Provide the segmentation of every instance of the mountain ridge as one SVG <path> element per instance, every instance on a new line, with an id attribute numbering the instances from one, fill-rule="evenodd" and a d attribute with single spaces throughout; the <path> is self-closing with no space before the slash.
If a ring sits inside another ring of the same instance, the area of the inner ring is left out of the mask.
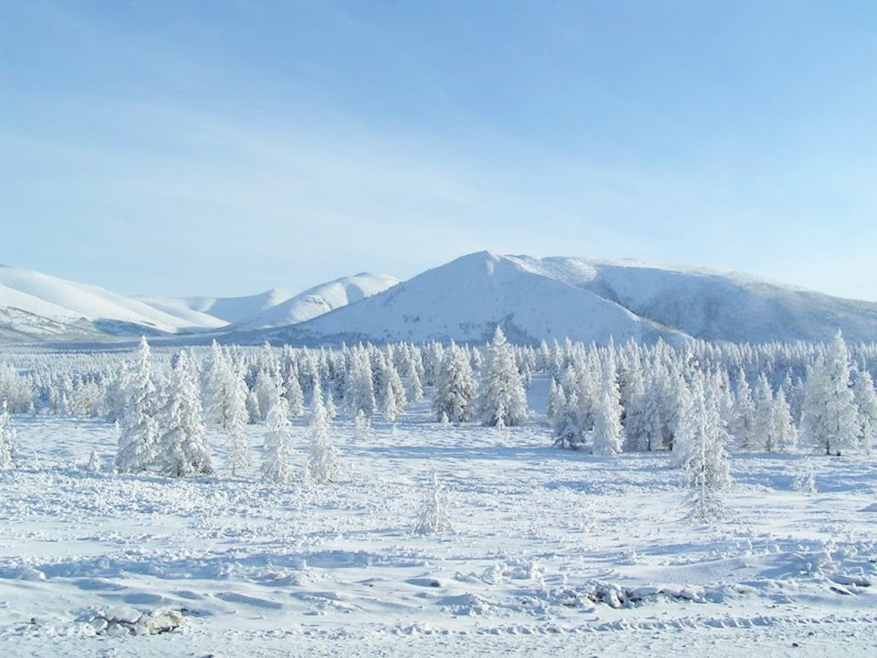
<path id="1" fill-rule="evenodd" d="M 638 261 L 615 261 L 569 257 L 502 256 L 482 250 L 420 274 L 388 292 L 274 334 L 268 339 L 312 342 L 358 339 L 385 342 L 396 340 L 431 340 L 484 341 L 498 324 L 523 343 L 568 336 L 577 340 L 605 342 L 610 335 L 617 341 L 632 338 L 643 340 L 693 338 L 739 342 L 759 342 L 830 339 L 839 327 L 850 341 L 877 341 L 877 303 L 847 300 L 782 284 L 775 284 L 750 275 L 693 267 L 679 269 Z M 480 275 L 487 279 L 481 282 L 481 314 L 458 315 L 459 305 L 473 307 L 473 299 L 448 306 L 443 290 Z M 540 279 L 537 298 L 495 293 L 518 286 L 525 290 L 534 276 Z M 415 327 L 427 309 L 433 324 L 425 331 Z M 450 318 L 436 329 L 436 317 Z M 435 277 L 446 279 L 444 285 L 433 285 Z M 406 291 L 409 300 L 397 301 Z M 551 318 L 550 327 L 542 321 Z"/>
<path id="2" fill-rule="evenodd" d="M 760 342 L 829 339 L 840 327 L 848 341 L 877 341 L 877 303 L 844 299 L 744 274 L 701 267 L 663 265 L 644 261 L 508 255 L 482 251 L 462 256 L 402 282 L 392 276 L 363 273 L 336 279 L 298 293 L 280 287 L 245 297 L 125 297 L 95 286 L 78 284 L 21 268 L 0 265 L 0 342 L 115 341 L 146 334 L 174 343 L 200 343 L 216 338 L 224 342 L 259 343 L 264 341 L 314 345 L 356 341 L 389 342 L 405 341 L 482 342 L 500 324 L 514 341 L 531 343 L 567 337 L 587 342 L 664 340 L 676 342 L 692 338 L 738 342 Z"/>

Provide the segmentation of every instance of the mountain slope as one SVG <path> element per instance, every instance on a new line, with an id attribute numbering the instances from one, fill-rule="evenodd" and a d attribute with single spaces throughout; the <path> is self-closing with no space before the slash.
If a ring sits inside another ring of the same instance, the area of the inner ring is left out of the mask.
<path id="1" fill-rule="evenodd" d="M 737 342 L 756 342 L 830 339 L 840 327 L 848 341 L 877 341 L 877 304 L 837 298 L 736 273 L 725 273 L 696 268 L 677 268 L 631 261 L 604 261 L 575 258 L 553 258 L 537 259 L 525 256 L 508 257 L 534 271 L 587 290 L 620 304 L 639 316 L 677 329 L 696 338 Z"/>
<path id="2" fill-rule="evenodd" d="M 366 273 L 361 273 L 353 276 L 340 278 L 334 281 L 319 285 L 273 306 L 240 323 L 237 328 L 243 330 L 262 329 L 290 325 L 307 321 L 336 309 L 380 293 L 399 283 L 399 279 L 386 275 L 377 275 Z"/>
<path id="3" fill-rule="evenodd" d="M 469 255 L 424 273 L 381 294 L 332 312 L 287 330 L 286 336 L 308 340 L 319 339 L 423 342 L 433 340 L 481 341 L 488 337 L 497 323 L 502 325 L 511 339 L 524 342 L 567 337 L 578 340 L 605 342 L 611 335 L 616 339 L 654 340 L 659 337 L 671 339 L 679 337 L 678 331 L 639 318 L 621 306 L 582 289 L 532 271 L 509 258 L 482 252 Z M 276 332 L 276 337 L 282 339 L 284 332 Z"/>
<path id="4" fill-rule="evenodd" d="M 630 338 L 649 341 L 661 337 L 674 341 L 684 337 L 741 342 L 827 340 L 840 328 L 849 341 L 877 341 L 877 304 L 836 298 L 742 275 L 694 268 L 676 268 L 629 261 L 604 261 L 562 257 L 540 259 L 527 256 L 498 256 L 483 251 L 457 259 L 376 296 L 289 329 L 268 334 L 272 340 L 299 340 L 308 342 L 366 340 L 386 342 L 399 340 L 420 341 L 435 340 L 482 341 L 497 323 L 502 325 L 513 340 L 528 342 L 568 337 L 578 340 L 604 342 L 611 336 L 618 342 Z"/>
<path id="5" fill-rule="evenodd" d="M 665 340 L 678 341 L 690 337 L 738 342 L 827 340 L 840 328 L 848 341 L 877 341 L 877 304 L 837 298 L 737 274 L 626 261 L 500 256 L 481 251 L 425 272 L 402 284 L 390 276 L 361 274 L 332 281 L 298 294 L 278 288 L 250 297 L 130 298 L 97 287 L 75 283 L 20 268 L 0 266 L 0 342 L 44 341 L 95 342 L 146 335 L 186 335 L 176 343 L 207 341 L 216 336 L 227 342 L 254 343 L 270 341 L 315 344 L 363 340 L 378 342 L 448 340 L 479 342 L 488 338 L 499 323 L 513 341 L 524 342 L 569 338 L 582 341 Z"/>
<path id="6" fill-rule="evenodd" d="M 1 319 L 4 336 L 20 335 L 32 339 L 46 336 L 59 337 L 106 335 L 130 335 L 138 333 L 174 333 L 190 326 L 187 322 L 137 300 L 113 293 L 99 287 L 72 282 L 25 269 L 0 265 L 0 307 L 4 312 Z"/>
<path id="7" fill-rule="evenodd" d="M 295 296 L 293 291 L 280 288 L 275 288 L 265 292 L 250 296 L 232 297 L 208 297 L 202 296 L 178 298 L 170 297 L 138 297 L 139 300 L 167 313 L 183 318 L 190 318 L 196 321 L 202 317 L 209 317 L 216 327 L 220 327 L 245 321 Z"/>

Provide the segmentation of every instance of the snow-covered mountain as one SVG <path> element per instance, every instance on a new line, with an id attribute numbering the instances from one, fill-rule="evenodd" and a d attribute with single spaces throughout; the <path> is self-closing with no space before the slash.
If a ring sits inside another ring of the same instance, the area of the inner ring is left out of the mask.
<path id="1" fill-rule="evenodd" d="M 238 327 L 249 330 L 291 324 L 305 320 L 382 291 L 399 282 L 395 278 L 383 275 L 361 274 L 326 283 L 299 294 L 291 290 L 276 288 L 254 296 L 221 298 L 213 297 L 170 298 L 166 297 L 128 297 L 94 286 L 69 281 L 22 268 L 0 266 L 0 343 L 46 341 L 70 342 L 127 339 L 144 334 L 155 336 L 219 332 Z"/>
<path id="2" fill-rule="evenodd" d="M 286 330 L 267 334 L 273 340 L 317 342 L 346 340 L 397 341 L 455 340 L 483 341 L 499 323 L 513 340 L 530 342 L 565 338 L 602 342 L 609 339 L 672 340 L 689 337 L 717 340 L 760 342 L 776 340 L 825 340 L 840 328 L 849 340 L 877 341 L 877 304 L 840 299 L 740 275 L 690 268 L 673 268 L 630 261 L 602 261 L 577 258 L 535 258 L 527 256 L 500 256 L 481 251 L 428 271 L 381 294 Z"/>
<path id="3" fill-rule="evenodd" d="M 696 338 L 737 342 L 756 342 L 830 339 L 840 327 L 847 339 L 855 341 L 877 341 L 877 304 L 838 298 L 737 273 L 718 272 L 700 268 L 671 267 L 635 261 L 605 261 L 576 258 L 535 258 L 521 256 L 507 258 L 533 271 L 583 289 L 620 304 L 640 317 L 674 328 Z"/>
<path id="4" fill-rule="evenodd" d="M 23 268 L 0 266 L 0 336 L 7 340 L 35 340 L 50 339 L 63 340 L 162 333 L 176 333 L 193 325 L 179 317 L 169 314 L 138 300 L 113 293 L 99 287 L 68 281 Z"/>
<path id="5" fill-rule="evenodd" d="M 247 320 L 238 322 L 237 328 L 243 330 L 263 329 L 291 325 L 307 321 L 329 312 L 385 291 L 399 283 L 399 280 L 392 276 L 361 273 L 353 276 L 341 278 L 334 281 L 316 286 L 298 295 L 294 296 L 263 310 Z"/>
<path id="6" fill-rule="evenodd" d="M 214 335 L 224 342 L 257 343 L 267 341 L 314 344 L 358 341 L 483 341 L 499 323 L 513 341 L 526 342 L 569 338 L 591 342 L 664 339 L 675 342 L 689 337 L 740 342 L 827 340 L 840 328 L 849 341 L 877 341 L 877 304 L 837 298 L 738 274 L 625 261 L 501 256 L 482 251 L 425 272 L 403 283 L 386 275 L 358 274 L 317 286 L 299 294 L 280 288 L 249 297 L 131 298 L 19 268 L 0 267 L 0 342 L 109 340 L 146 334 L 189 336 L 181 341 L 211 340 Z"/>
<path id="7" fill-rule="evenodd" d="M 139 297 L 140 300 L 165 312 L 184 318 L 193 318 L 194 322 L 202 315 L 210 317 L 221 327 L 243 322 L 284 302 L 295 296 L 295 291 L 281 288 L 274 288 L 265 292 L 251 296 L 231 297 L 186 297 L 182 298 L 166 297 Z"/>

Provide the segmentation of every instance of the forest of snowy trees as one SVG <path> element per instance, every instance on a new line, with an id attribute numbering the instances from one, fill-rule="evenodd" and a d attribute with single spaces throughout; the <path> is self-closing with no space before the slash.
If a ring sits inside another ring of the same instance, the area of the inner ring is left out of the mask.
<path id="1" fill-rule="evenodd" d="M 487 346 L 427 344 L 356 345 L 333 349 L 213 346 L 185 351 L 151 350 L 145 338 L 133 353 L 5 354 L 0 362 L 0 467 L 10 468 L 25 447 L 15 445 L 14 414 L 31 414 L 105 418 L 120 428 L 115 471 L 177 477 L 251 472 L 258 459 L 247 439 L 246 425 L 261 424 L 264 441 L 258 472 L 281 486 L 300 480 L 331 484 L 341 479 L 338 446 L 351 437 L 338 436 L 336 416 L 352 420 L 358 434 L 366 432 L 373 416 L 393 424 L 414 405 L 444 423 L 476 423 L 503 428 L 532 423 L 550 428 L 556 446 L 607 456 L 644 451 L 669 451 L 693 488 L 700 490 L 706 507 L 709 489 L 727 484 L 727 454 L 737 452 L 793 452 L 826 455 L 870 454 L 877 432 L 877 400 L 873 380 L 877 366 L 877 345 L 847 345 L 840 334 L 827 344 L 742 345 L 700 342 L 595 346 L 567 341 L 536 347 L 511 345 L 499 328 Z M 289 418 L 306 417 L 311 454 L 306 464 L 290 464 L 291 447 L 296 439 Z M 209 427 L 226 437 L 224 463 L 215 465 L 206 437 Z M 527 409 L 527 391 L 538 378 L 548 391 L 545 409 Z"/>

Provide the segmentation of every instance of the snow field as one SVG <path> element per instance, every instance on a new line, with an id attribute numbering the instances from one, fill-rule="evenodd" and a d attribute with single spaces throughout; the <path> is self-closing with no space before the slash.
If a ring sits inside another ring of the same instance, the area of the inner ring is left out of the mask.
<path id="1" fill-rule="evenodd" d="M 710 646 L 787 656 L 794 641 L 810 656 L 840 641 L 849 655 L 868 655 L 877 641 L 877 464 L 873 458 L 812 458 L 819 493 L 803 494 L 792 487 L 801 455 L 733 454 L 730 462 L 736 486 L 724 495 L 729 519 L 710 527 L 690 523 L 680 473 L 667 454 L 630 454 L 606 459 L 552 448 L 550 430 L 535 422 L 523 427 L 502 429 L 430 423 L 424 408 L 412 408 L 394 427 L 374 419 L 371 433 L 355 439 L 351 421 L 333 421 L 330 432 L 341 454 L 343 481 L 339 485 L 275 487 L 257 479 L 257 470 L 242 475 L 184 479 L 92 473 L 82 468 L 94 450 L 108 471 L 115 455 L 117 436 L 113 426 L 101 421 L 15 416 L 22 467 L 0 472 L 0 654 L 135 655 L 328 655 L 336 650 L 355 655 L 555 653 L 562 647 L 674 650 L 692 656 Z M 109 637 L 101 635 L 101 619 L 153 613 L 167 608 L 182 612 L 183 625 L 168 635 Z M 413 530 L 434 470 L 448 497 L 455 534 L 419 535 Z M 296 440 L 292 460 L 297 473 L 303 469 L 309 449 L 304 419 L 293 419 Z M 264 425 L 249 425 L 246 438 L 255 451 L 261 450 Z M 209 435 L 216 463 L 222 465 L 225 437 L 217 432 Z"/>

